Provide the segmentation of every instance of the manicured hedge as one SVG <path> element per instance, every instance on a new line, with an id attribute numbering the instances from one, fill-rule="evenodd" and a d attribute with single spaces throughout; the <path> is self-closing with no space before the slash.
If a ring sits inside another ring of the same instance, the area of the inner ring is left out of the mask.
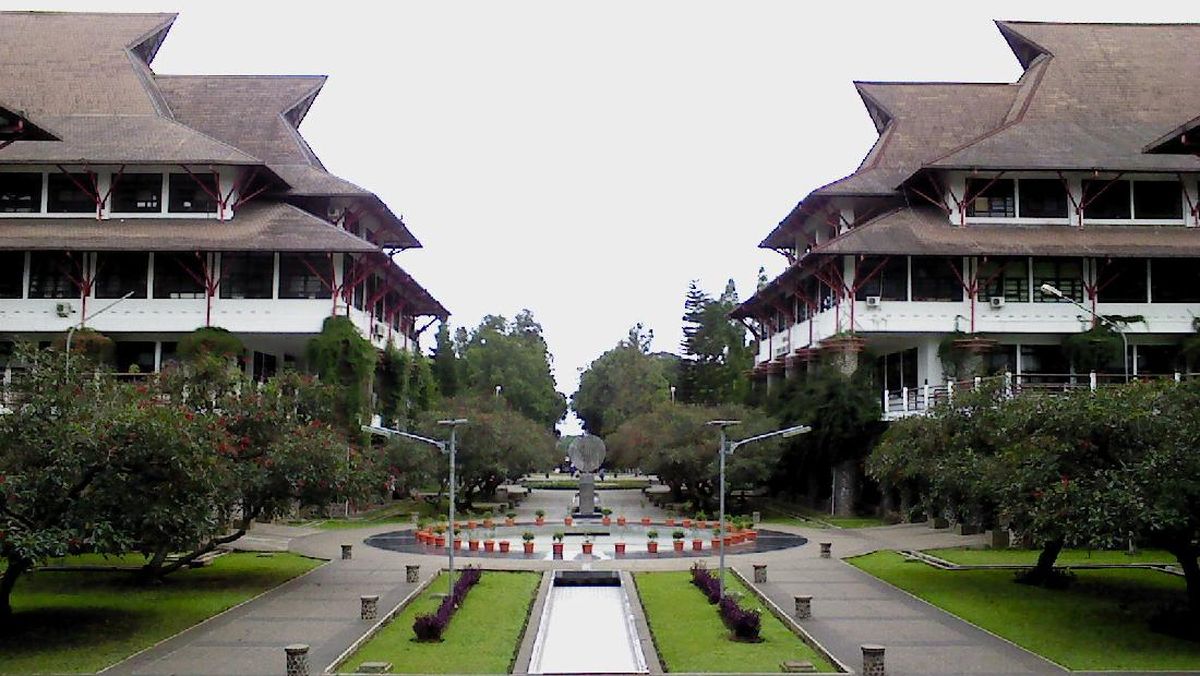
<path id="1" fill-rule="evenodd" d="M 718 605 L 719 615 L 737 639 L 754 641 L 760 639 L 761 617 L 757 610 L 746 610 L 740 606 L 736 599 L 728 595 L 721 597 L 720 582 L 708 569 L 693 565 L 692 570 L 692 583 L 702 591 L 711 603 Z"/>
<path id="2" fill-rule="evenodd" d="M 481 569 L 474 567 L 467 567 L 461 571 L 453 587 L 452 594 L 444 598 L 436 612 L 419 616 L 414 620 L 413 629 L 418 640 L 427 641 L 436 641 L 440 639 L 454 613 L 462 603 L 470 589 L 481 579 Z"/>

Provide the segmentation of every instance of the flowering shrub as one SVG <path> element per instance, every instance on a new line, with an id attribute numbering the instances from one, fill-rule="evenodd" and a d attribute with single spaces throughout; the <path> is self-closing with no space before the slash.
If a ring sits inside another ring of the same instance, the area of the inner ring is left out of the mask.
<path id="1" fill-rule="evenodd" d="M 444 598 L 438 609 L 433 613 L 418 616 L 414 622 L 413 629 L 418 640 L 425 641 L 435 641 L 440 640 L 452 616 L 465 599 L 468 592 L 481 578 L 481 570 L 476 567 L 467 567 L 461 571 L 455 582 L 451 596 Z"/>
<path id="2" fill-rule="evenodd" d="M 733 633 L 735 637 L 741 640 L 755 641 L 759 639 L 761 627 L 761 616 L 757 609 L 748 610 L 741 607 L 733 597 L 726 595 L 722 598 L 720 594 L 720 585 L 718 579 L 706 569 L 698 566 L 693 566 L 691 570 L 692 574 L 692 583 L 702 591 L 711 603 L 718 604 L 719 613 L 724 623 Z"/>

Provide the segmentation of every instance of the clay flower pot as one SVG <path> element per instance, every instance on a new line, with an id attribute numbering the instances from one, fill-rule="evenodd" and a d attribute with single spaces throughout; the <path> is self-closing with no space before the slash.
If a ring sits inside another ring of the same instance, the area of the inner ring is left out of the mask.
<path id="1" fill-rule="evenodd" d="M 692 540 L 692 551 L 702 551 L 703 545 L 703 540 L 697 538 Z"/>
<path id="2" fill-rule="evenodd" d="M 675 524 L 675 519 L 673 518 L 667 518 L 665 522 L 666 526 L 674 526 Z"/>
<path id="3" fill-rule="evenodd" d="M 498 542 L 499 546 L 499 551 L 502 553 L 508 553 L 510 550 L 510 542 L 506 540 L 502 540 Z"/>
<path id="4" fill-rule="evenodd" d="M 703 520 L 698 520 L 694 523 L 698 529 L 708 529 L 708 522 Z"/>
<path id="5" fill-rule="evenodd" d="M 490 539 L 483 542 L 485 552 L 494 552 L 495 546 L 495 541 Z"/>
<path id="6" fill-rule="evenodd" d="M 467 524 L 467 528 L 471 530 L 475 530 L 478 526 L 478 522 L 474 520 L 468 520 Z"/>
<path id="7" fill-rule="evenodd" d="M 622 516 L 618 517 L 617 522 L 618 526 L 625 526 L 627 522 L 625 516 Z"/>
<path id="8" fill-rule="evenodd" d="M 719 550 L 721 546 L 721 542 L 720 538 L 716 538 L 714 537 L 711 541 L 711 547 L 713 551 Z"/>
<path id="9" fill-rule="evenodd" d="M 688 518 L 683 518 L 682 523 L 683 527 L 688 528 L 692 527 L 692 519 Z"/>
<path id="10" fill-rule="evenodd" d="M 606 516 L 602 517 L 602 525 L 606 526 L 610 526 L 611 524 L 611 519 L 609 516 Z"/>
<path id="11" fill-rule="evenodd" d="M 658 551 L 658 543 L 655 541 L 649 541 L 647 544 L 647 552 L 655 555 Z"/>
<path id="12" fill-rule="evenodd" d="M 588 554 L 588 555 L 592 554 L 593 550 L 593 543 L 589 542 L 582 543 L 583 554 Z"/>
<path id="13" fill-rule="evenodd" d="M 490 529 L 494 527 L 494 523 L 492 519 L 485 519 L 483 522 L 483 527 L 487 529 Z"/>
<path id="14" fill-rule="evenodd" d="M 757 532 L 753 530 L 748 530 L 743 534 L 748 542 L 756 541 L 757 536 Z"/>
<path id="15" fill-rule="evenodd" d="M 461 550 L 462 548 L 463 540 L 460 538 L 455 538 L 453 541 L 453 548 L 456 550 Z"/>
<path id="16" fill-rule="evenodd" d="M 480 546 L 480 541 L 478 540 L 472 539 L 468 541 L 468 547 L 470 551 L 478 551 Z"/>
<path id="17" fill-rule="evenodd" d="M 505 521 L 505 525 L 508 526 L 514 526 L 515 524 L 515 519 L 510 517 L 506 517 Z"/>
<path id="18" fill-rule="evenodd" d="M 535 521 L 536 525 L 540 526 L 544 525 L 544 517 L 540 516 L 538 516 Z"/>
<path id="19" fill-rule="evenodd" d="M 532 554 L 534 551 L 534 542 L 524 542 L 523 545 L 525 554 Z"/>
<path id="20" fill-rule="evenodd" d="M 626 543 L 622 542 L 618 542 L 614 544 L 615 550 L 615 554 L 619 556 L 624 555 L 626 551 Z"/>
<path id="21" fill-rule="evenodd" d="M 651 520 L 650 517 L 642 517 L 641 520 L 641 524 L 645 526 L 649 526 L 651 524 Z"/>
<path id="22" fill-rule="evenodd" d="M 444 547 L 446 544 L 446 539 L 444 535 L 436 535 L 434 538 L 434 542 L 436 547 Z"/>
<path id="23" fill-rule="evenodd" d="M 564 545 L 560 542 L 554 542 L 552 545 L 552 549 L 554 558 L 562 559 L 563 554 L 563 549 Z"/>
<path id="24" fill-rule="evenodd" d="M 684 542 L 681 538 L 673 541 L 674 552 L 682 552 L 684 549 Z"/>
<path id="25" fill-rule="evenodd" d="M 734 533 L 731 537 L 732 543 L 736 545 L 741 544 L 745 541 L 745 536 L 741 533 Z"/>
<path id="26" fill-rule="evenodd" d="M 569 517 L 564 517 L 564 525 L 566 526 L 570 526 L 574 523 L 572 517 L 567 516 Z"/>

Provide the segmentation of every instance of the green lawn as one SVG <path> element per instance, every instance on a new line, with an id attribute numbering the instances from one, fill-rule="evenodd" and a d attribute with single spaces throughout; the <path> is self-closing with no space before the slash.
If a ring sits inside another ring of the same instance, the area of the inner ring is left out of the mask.
<path id="1" fill-rule="evenodd" d="M 925 550 L 925 553 L 962 565 L 992 564 L 1023 564 L 1033 566 L 1041 550 L 1008 549 L 1003 550 L 952 548 Z M 1169 564 L 1176 563 L 1175 557 L 1162 550 L 1140 550 L 1138 554 L 1132 556 L 1123 551 L 1070 549 L 1064 549 L 1055 561 L 1059 565 L 1084 564 L 1164 563 Z"/>
<path id="2" fill-rule="evenodd" d="M 701 591 L 691 584 L 690 571 L 674 572 L 635 573 L 635 579 L 660 658 L 670 672 L 778 672 L 784 660 L 810 660 L 822 672 L 834 671 L 830 665 L 797 637 L 733 576 L 726 576 L 727 589 L 746 593 L 743 604 L 762 609 L 762 643 L 737 642 L 728 639 L 729 632 L 718 615 L 716 606 L 710 605 Z"/>
<path id="3" fill-rule="evenodd" d="M 387 524 L 412 524 L 411 516 L 414 512 L 425 518 L 435 518 L 441 515 L 436 506 L 424 500 L 405 499 L 396 501 L 382 507 L 347 518 L 340 517 L 306 522 L 299 524 L 324 530 L 335 530 L 361 528 Z"/>
<path id="4" fill-rule="evenodd" d="M 0 673 L 45 673 L 94 672 L 321 564 L 317 561 L 290 554 L 275 554 L 264 558 L 253 554 L 232 554 L 220 557 L 208 568 L 178 571 L 159 586 L 138 586 L 124 573 L 88 572 L 43 572 L 24 575 L 18 580 L 12 599 L 15 615 L 16 634 L 0 635 Z M 86 563 L 116 564 L 121 560 L 97 558 Z M 74 556 L 67 563 L 81 563 Z"/>
<path id="5" fill-rule="evenodd" d="M 452 619 L 440 643 L 415 641 L 412 627 L 415 616 L 435 611 L 440 601 L 432 596 L 446 590 L 447 582 L 444 572 L 422 594 L 399 613 L 395 619 L 339 666 L 355 669 L 365 661 L 391 661 L 394 673 L 509 673 L 541 576 L 538 572 L 507 572 L 485 571 Z"/>
<path id="6" fill-rule="evenodd" d="M 1200 668 L 1200 643 L 1190 642 L 1149 631 L 1147 618 L 1166 602 L 1183 600 L 1184 579 L 1149 570 L 1077 570 L 1075 582 L 1066 590 L 1056 591 L 1016 584 L 1011 570 L 944 571 L 916 562 L 907 562 L 895 552 L 879 552 L 849 560 L 852 564 L 958 616 L 1060 664 L 1076 670 L 1192 670 Z"/>

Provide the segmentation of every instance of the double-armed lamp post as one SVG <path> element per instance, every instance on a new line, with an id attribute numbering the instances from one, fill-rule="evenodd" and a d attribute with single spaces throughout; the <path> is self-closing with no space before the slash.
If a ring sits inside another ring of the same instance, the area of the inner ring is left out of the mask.
<path id="1" fill-rule="evenodd" d="M 747 444 L 775 437 L 787 438 L 810 432 L 812 427 L 802 425 L 790 427 L 754 436 L 737 441 L 731 441 L 727 439 L 726 428 L 740 424 L 740 420 L 713 420 L 705 424 L 718 427 L 720 432 L 719 461 L 719 518 L 718 525 L 721 530 L 719 550 L 719 599 L 724 597 L 725 551 L 725 474 L 726 456 L 734 453 L 737 448 Z"/>
<path id="2" fill-rule="evenodd" d="M 449 507 L 448 512 L 450 536 L 447 544 L 448 560 L 449 594 L 453 597 L 454 581 L 454 548 L 455 526 L 455 492 L 456 430 L 459 425 L 466 424 L 468 419 L 455 419 L 439 420 L 436 424 L 450 428 L 449 442 L 437 440 L 414 434 L 377 425 L 364 425 L 362 430 L 388 438 L 397 437 L 428 444 L 437 448 L 443 453 L 449 455 Z"/>
<path id="3" fill-rule="evenodd" d="M 1053 285 L 1046 283 L 1040 286 L 1040 290 L 1045 294 L 1068 302 L 1090 314 L 1093 318 L 1115 330 L 1121 338 L 1123 343 L 1124 382 L 1128 383 L 1130 379 L 1129 358 L 1129 348 L 1126 334 L 1124 330 L 1114 322 L 1065 294 Z"/>

